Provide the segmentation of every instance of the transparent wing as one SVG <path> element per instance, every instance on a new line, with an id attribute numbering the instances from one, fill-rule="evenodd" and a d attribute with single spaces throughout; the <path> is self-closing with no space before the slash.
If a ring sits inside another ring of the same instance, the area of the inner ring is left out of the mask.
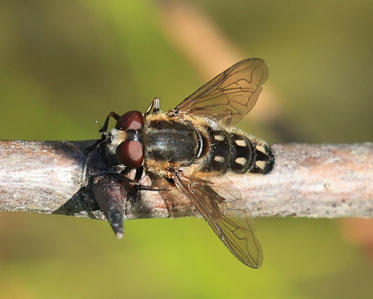
<path id="1" fill-rule="evenodd" d="M 262 250 L 258 240 L 256 239 L 252 225 L 250 223 L 246 210 L 234 208 L 235 205 L 240 198 L 238 198 L 225 189 L 220 190 L 209 182 L 201 179 L 189 178 L 182 176 L 178 176 L 175 180 L 176 186 L 188 196 L 196 208 L 231 252 L 243 263 L 253 268 L 259 268 L 263 260 Z M 221 196 L 221 191 L 224 191 L 224 197 Z"/>
<path id="2" fill-rule="evenodd" d="M 189 215 L 196 210 L 190 199 L 178 188 L 173 184 L 162 177 L 156 175 L 152 173 L 149 173 L 152 183 L 152 187 L 163 189 L 167 189 L 167 191 L 160 191 L 158 192 L 164 201 L 170 217 L 176 217 L 180 215 L 180 213 L 183 215 Z"/>
<path id="3" fill-rule="evenodd" d="M 239 62 L 226 70 L 214 78 L 188 97 L 171 111 L 170 113 L 179 115 L 190 114 L 207 117 L 216 122 L 226 125 L 230 125 L 239 122 L 254 106 L 262 90 L 261 86 L 267 78 L 268 74 L 268 67 L 262 59 L 256 58 L 251 58 Z"/>

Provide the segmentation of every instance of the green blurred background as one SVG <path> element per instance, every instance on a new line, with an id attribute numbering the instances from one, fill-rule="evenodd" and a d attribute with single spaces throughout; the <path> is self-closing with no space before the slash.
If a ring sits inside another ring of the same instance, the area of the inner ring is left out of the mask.
<path id="1" fill-rule="evenodd" d="M 265 258 L 263 267 L 254 271 L 240 264 L 219 241 L 201 218 L 132 220 L 125 223 L 125 238 L 118 242 L 107 223 L 71 217 L 0 213 L 0 298 L 241 298 L 372 298 L 373 263 L 369 262 L 369 250 L 361 245 L 348 241 L 341 232 L 340 222 L 329 220 L 291 219 L 256 219 L 257 232 L 263 246 Z M 0 139 L 78 140 L 98 138 L 96 120 L 102 122 L 109 111 L 145 110 L 154 96 L 159 96 L 164 110 L 170 109 L 204 82 L 184 53 L 168 38 L 161 23 L 165 21 L 163 11 L 172 1 L 103 1 L 39 1 L 0 0 Z M 373 109 L 373 1 L 293 1 L 225 1 L 195 0 L 190 3 L 218 27 L 222 34 L 247 57 L 263 57 L 270 66 L 270 84 L 277 90 L 276 107 L 281 107 L 280 120 L 293 133 L 294 141 L 317 142 L 353 142 L 372 141 Z M 273 143 L 284 141 L 283 137 L 263 122 L 248 119 L 241 126 Z"/>

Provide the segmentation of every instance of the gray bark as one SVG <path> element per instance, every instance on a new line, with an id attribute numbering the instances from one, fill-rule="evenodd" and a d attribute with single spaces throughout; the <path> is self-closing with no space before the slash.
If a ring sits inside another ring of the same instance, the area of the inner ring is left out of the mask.
<path id="1" fill-rule="evenodd" d="M 358 144 L 280 144 L 272 146 L 275 152 L 275 166 L 272 172 L 266 175 L 247 174 L 243 175 L 227 175 L 232 184 L 241 192 L 243 200 L 239 204 L 241 208 L 249 208 L 253 216 L 293 216 L 321 218 L 352 217 L 373 217 L 373 143 L 362 143 Z M 33 212 L 47 214 L 61 214 L 79 216 L 92 216 L 102 219 L 103 217 L 91 193 L 84 188 L 86 181 L 84 166 L 87 157 L 85 149 L 95 141 L 71 141 L 67 142 L 57 141 L 0 141 L 0 211 L 12 211 Z M 142 205 L 130 209 L 127 218 L 196 216 L 198 214 L 186 198 L 176 199 L 172 205 L 166 204 L 156 191 L 142 191 Z M 97 153 L 89 159 L 97 162 L 99 157 Z M 103 168 L 97 163 L 91 164 L 91 168 Z M 88 169 L 88 174 L 95 173 L 95 169 Z"/>

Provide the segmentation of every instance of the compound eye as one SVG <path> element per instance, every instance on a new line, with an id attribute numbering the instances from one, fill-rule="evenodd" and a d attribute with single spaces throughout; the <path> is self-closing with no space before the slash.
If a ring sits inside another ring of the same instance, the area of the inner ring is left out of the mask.
<path id="1" fill-rule="evenodd" d="M 143 161 L 144 157 L 142 144 L 138 141 L 130 140 L 129 141 L 125 141 L 120 144 L 116 149 L 116 154 L 119 161 L 124 165 L 131 168 L 136 168 L 140 167 Z"/>
<path id="2" fill-rule="evenodd" d="M 123 130 L 138 130 L 142 128 L 143 126 L 143 116 L 141 112 L 137 111 L 129 111 L 118 118 L 116 125 L 116 129 Z"/>

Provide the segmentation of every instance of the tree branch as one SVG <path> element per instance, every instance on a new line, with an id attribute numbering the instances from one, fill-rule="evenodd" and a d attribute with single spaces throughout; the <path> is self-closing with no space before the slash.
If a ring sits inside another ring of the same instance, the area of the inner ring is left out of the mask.
<path id="1" fill-rule="evenodd" d="M 240 203 L 240 208 L 249 208 L 254 216 L 277 216 L 326 217 L 330 218 L 341 217 L 373 217 L 373 143 L 363 143 L 359 144 L 321 144 L 317 145 L 301 144 L 281 144 L 272 146 L 275 152 L 275 168 L 269 175 L 248 174 L 244 175 L 227 175 L 236 188 L 240 190 L 243 199 Z M 18 141 L 0 141 L 0 211 L 11 211 L 34 212 L 48 214 L 60 214 L 104 218 L 91 193 L 85 186 L 86 177 L 83 170 L 87 156 L 85 149 L 95 141 L 50 142 Z M 194 216 L 198 215 L 187 198 L 175 198 L 174 202 L 166 204 L 157 192 L 142 191 L 142 205 L 128 209 L 128 218 L 183 216 Z M 94 173 L 99 166 L 100 155 L 96 152 L 89 160 L 95 163 L 88 163 L 87 173 Z M 145 177 L 144 182 L 149 184 L 149 179 Z"/>

